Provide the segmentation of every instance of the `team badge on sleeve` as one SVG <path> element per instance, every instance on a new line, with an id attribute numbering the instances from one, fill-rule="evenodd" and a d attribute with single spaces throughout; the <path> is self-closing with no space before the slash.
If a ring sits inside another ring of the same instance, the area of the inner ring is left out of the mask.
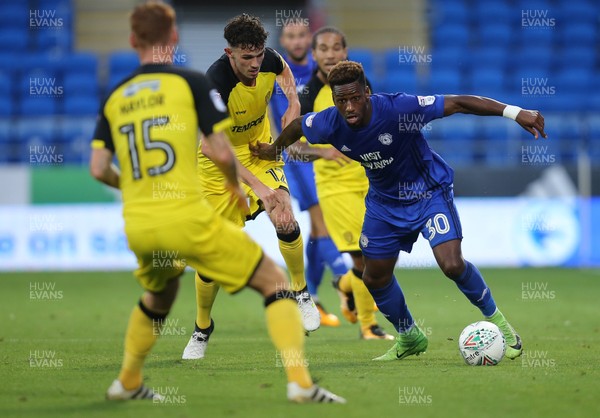
<path id="1" fill-rule="evenodd" d="M 226 112 L 227 108 L 222 100 L 220 93 L 215 89 L 211 89 L 209 92 L 209 95 L 216 109 L 221 112 Z"/>
<path id="2" fill-rule="evenodd" d="M 423 107 L 431 105 L 435 102 L 435 96 L 417 96 L 418 100 L 420 106 Z"/>
<path id="3" fill-rule="evenodd" d="M 312 127 L 312 123 L 315 116 L 315 114 L 312 114 L 306 118 L 305 121 L 305 125 L 310 128 Z"/>

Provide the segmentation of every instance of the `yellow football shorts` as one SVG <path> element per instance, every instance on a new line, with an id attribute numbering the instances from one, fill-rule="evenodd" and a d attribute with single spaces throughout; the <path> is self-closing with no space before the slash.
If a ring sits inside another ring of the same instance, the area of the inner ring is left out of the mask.
<path id="1" fill-rule="evenodd" d="M 229 293 L 234 293 L 245 287 L 257 268 L 263 256 L 262 248 L 236 225 L 222 218 L 203 202 L 198 213 L 191 217 L 176 220 L 166 224 L 144 229 L 125 229 L 130 248 L 136 255 L 139 267 L 134 273 L 138 281 L 144 289 L 153 292 L 160 292 L 165 288 L 167 281 L 181 274 L 186 266 L 190 266 L 202 276 L 218 283 Z"/>
<path id="2" fill-rule="evenodd" d="M 255 193 L 249 186 L 242 184 L 242 188 L 248 197 L 248 201 L 250 210 L 249 214 L 243 214 L 237 206 L 231 202 L 231 195 L 228 190 L 223 187 L 222 191 L 216 192 L 212 190 L 209 192 L 203 192 L 203 196 L 219 215 L 242 227 L 247 220 L 255 219 L 265 209 Z M 283 170 L 283 166 L 282 162 L 262 160 L 254 158 L 252 164 L 249 164 L 245 167 L 251 172 L 265 185 L 275 190 L 281 188 L 290 191 Z"/>
<path id="3" fill-rule="evenodd" d="M 319 197 L 319 201 L 326 226 L 333 241 L 340 252 L 360 251 L 359 241 L 366 209 L 364 201 L 367 190 L 363 191 L 353 191 L 342 193 L 330 194 L 324 197 Z"/>

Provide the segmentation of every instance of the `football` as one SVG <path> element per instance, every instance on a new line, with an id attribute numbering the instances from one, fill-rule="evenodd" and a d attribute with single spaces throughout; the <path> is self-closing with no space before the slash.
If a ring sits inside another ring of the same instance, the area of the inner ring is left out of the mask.
<path id="1" fill-rule="evenodd" d="M 481 321 L 471 324 L 464 328 L 459 337 L 459 350 L 465 361 L 468 365 L 477 366 L 490 366 L 497 365 L 502 359 L 505 353 L 506 347 L 504 336 L 498 327 L 493 323 L 486 321 Z"/>

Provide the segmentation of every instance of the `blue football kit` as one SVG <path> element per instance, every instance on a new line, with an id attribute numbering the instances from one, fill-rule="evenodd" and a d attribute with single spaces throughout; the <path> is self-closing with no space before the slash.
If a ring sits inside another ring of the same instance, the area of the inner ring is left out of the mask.
<path id="1" fill-rule="evenodd" d="M 429 242 L 432 247 L 450 240 L 462 238 L 461 225 L 453 200 L 453 171 L 438 154 L 431 149 L 420 130 L 432 120 L 443 117 L 444 97 L 440 95 L 432 96 L 417 96 L 397 93 L 393 94 L 376 94 L 371 96 L 372 114 L 368 125 L 357 129 L 350 127 L 335 107 L 316 113 L 309 113 L 303 117 L 302 129 L 308 141 L 314 144 L 329 143 L 350 158 L 359 162 L 364 166 L 370 185 L 366 200 L 366 211 L 360 243 L 364 255 L 370 258 L 383 259 L 396 257 L 401 249 L 409 253 L 420 232 Z"/>

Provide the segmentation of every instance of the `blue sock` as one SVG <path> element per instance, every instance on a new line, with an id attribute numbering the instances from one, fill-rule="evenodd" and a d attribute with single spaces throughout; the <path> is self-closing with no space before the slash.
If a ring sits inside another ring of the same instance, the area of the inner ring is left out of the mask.
<path id="1" fill-rule="evenodd" d="M 496 311 L 496 305 L 490 290 L 487 286 L 481 274 L 475 266 L 466 260 L 466 267 L 461 276 L 454 280 L 461 292 L 468 298 L 471 303 L 480 309 L 484 316 L 489 317 Z"/>
<path id="2" fill-rule="evenodd" d="M 307 287 L 309 292 L 312 296 L 316 296 L 318 287 L 322 279 L 325 266 L 323 260 L 320 256 L 318 249 L 318 239 L 310 238 L 306 248 L 306 260 L 307 258 L 306 275 Z"/>
<path id="3" fill-rule="evenodd" d="M 317 239 L 318 252 L 320 256 L 331 270 L 336 277 L 343 275 L 347 272 L 348 269 L 344 261 L 342 254 L 340 253 L 330 237 L 322 237 Z"/>
<path id="4" fill-rule="evenodd" d="M 398 332 L 402 333 L 409 329 L 414 323 L 413 319 L 407 307 L 403 293 L 394 275 L 390 282 L 390 283 L 384 287 L 379 289 L 369 289 L 380 311 L 395 328 Z"/>

